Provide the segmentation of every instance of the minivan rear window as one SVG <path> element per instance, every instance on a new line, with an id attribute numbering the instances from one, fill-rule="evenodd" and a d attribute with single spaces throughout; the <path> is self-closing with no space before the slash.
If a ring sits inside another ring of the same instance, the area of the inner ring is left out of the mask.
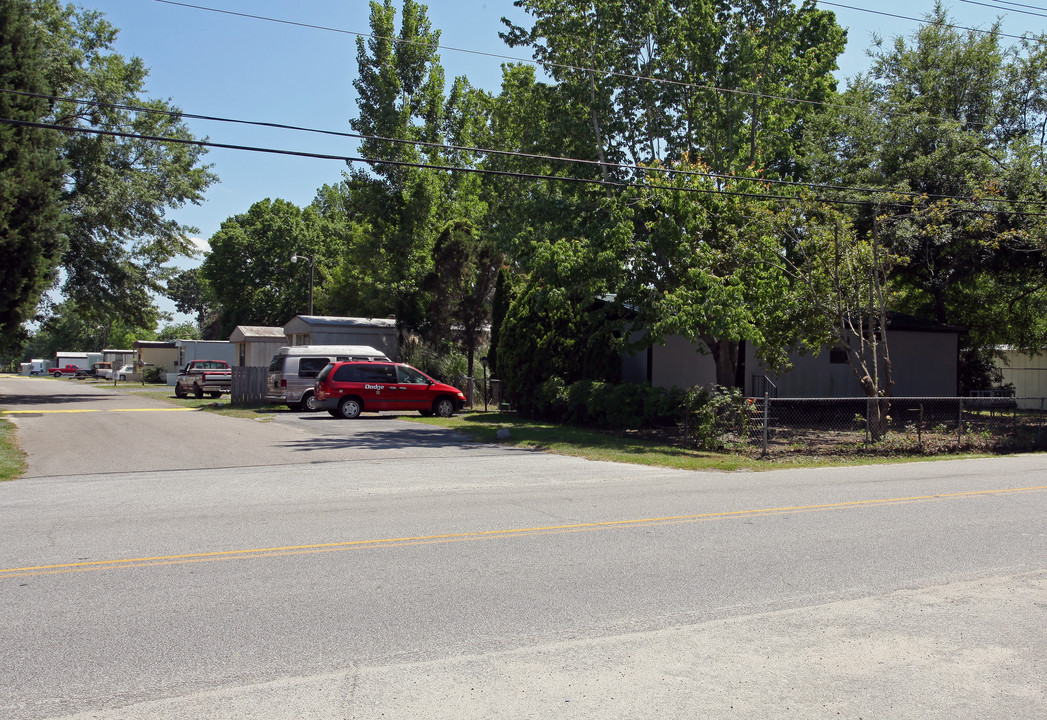
<path id="1" fill-rule="evenodd" d="M 283 372 L 284 361 L 287 356 L 282 354 L 276 354 L 273 358 L 268 368 L 269 372 Z"/>
<path id="2" fill-rule="evenodd" d="M 330 361 L 328 357 L 301 357 L 299 363 L 299 369 L 298 376 L 304 378 L 315 378 L 319 373 Z"/>
<path id="3" fill-rule="evenodd" d="M 336 382 L 365 382 L 365 376 L 363 370 L 363 366 L 348 364 L 339 366 L 332 379 Z"/>

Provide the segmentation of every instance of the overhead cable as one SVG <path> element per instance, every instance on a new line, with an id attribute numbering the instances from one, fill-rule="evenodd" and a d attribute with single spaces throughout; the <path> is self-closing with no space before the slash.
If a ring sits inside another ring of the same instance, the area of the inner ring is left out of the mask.
<path id="1" fill-rule="evenodd" d="M 1038 17 L 1043 17 L 1047 18 L 1047 14 L 1017 9 L 1005 8 L 999 7 L 1001 6 L 982 2 L 977 2 L 974 0 L 960 0 L 960 1 L 968 4 L 981 6 L 991 8 L 997 10 L 1001 10 Z M 1031 7 L 1029 6 L 1021 6 L 1024 7 Z"/>
<path id="2" fill-rule="evenodd" d="M 603 161 L 456 145 L 417 140 L 376 136 L 261 121 L 252 121 L 130 105 L 64 97 L 0 88 L 0 93 L 4 93 L 78 104 L 105 107 L 139 113 L 160 115 L 176 118 L 185 118 L 305 132 L 340 137 L 414 146 L 440 150 L 450 150 L 525 159 L 567 163 L 674 176 L 692 176 L 719 180 L 752 181 L 788 187 L 872 194 L 889 194 L 898 196 L 938 200 L 948 199 L 969 202 L 1007 203 L 1013 205 L 1047 205 L 1047 201 L 1021 201 L 998 198 L 979 198 L 865 187 L 764 178 L 756 178 L 720 173 L 685 170 L 655 165 L 628 164 Z"/>
<path id="3" fill-rule="evenodd" d="M 880 203 L 862 200 L 816 197 L 805 198 L 800 196 L 745 192 L 707 188 L 653 186 L 569 176 L 551 175 L 458 166 L 451 166 L 384 159 L 373 159 L 341 155 L 221 143 L 183 138 L 175 138 L 109 130 L 0 118 L 0 124 L 76 133 L 80 133 L 208 148 L 224 149 L 317 159 L 331 160 L 372 165 L 384 165 L 451 172 L 460 172 L 501 177 L 592 185 L 616 189 L 642 189 L 716 195 L 782 201 L 811 201 L 829 204 L 874 207 L 893 207 L 910 208 L 911 205 L 895 202 Z M 954 212 L 969 214 L 989 212 L 985 210 L 958 208 Z M 1027 217 L 1047 217 L 1047 213 L 1023 213 Z M 759 185 L 765 181 L 758 178 L 742 178 Z M 947 198 L 962 201 L 978 200 L 958 197 Z"/>
<path id="4" fill-rule="evenodd" d="M 939 23 L 918 18 L 860 7 L 819 0 L 814 0 L 817 4 L 846 9 L 915 22 L 922 24 L 932 25 L 971 32 L 986 34 L 991 34 L 1012 39 L 1025 40 L 1029 39 L 1030 34 L 1018 35 L 1009 34 L 998 31 L 982 29 L 946 23 Z M 167 0 L 156 0 L 164 3 Z"/>

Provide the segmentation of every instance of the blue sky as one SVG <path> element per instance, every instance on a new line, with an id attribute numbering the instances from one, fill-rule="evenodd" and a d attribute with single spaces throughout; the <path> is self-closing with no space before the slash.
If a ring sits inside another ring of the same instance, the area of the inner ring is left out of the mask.
<path id="1" fill-rule="evenodd" d="M 81 0 L 75 4 L 103 12 L 120 31 L 117 51 L 142 58 L 149 70 L 148 95 L 168 99 L 190 113 L 349 132 L 348 121 L 355 114 L 356 40 L 355 35 L 263 21 L 149 0 Z M 340 162 L 215 149 L 206 156 L 221 180 L 208 190 L 206 203 L 174 211 L 173 218 L 199 228 L 196 237 L 205 242 L 227 217 L 244 212 L 257 200 L 280 197 L 302 206 L 310 203 L 321 184 L 338 182 L 346 165 Z M 435 0 L 428 5 L 432 26 L 442 32 L 440 45 L 525 58 L 525 50 L 507 48 L 498 37 L 503 15 L 524 23 L 527 17 L 507 0 Z M 934 0 L 842 0 L 824 4 L 849 31 L 847 51 L 841 61 L 840 78 L 850 77 L 868 67 L 867 53 L 873 32 L 888 38 L 913 33 L 919 23 L 846 8 L 842 5 L 919 18 L 932 11 Z M 369 4 L 363 0 L 185 0 L 189 4 L 362 33 L 369 31 Z M 194 120 L 188 122 L 195 135 L 217 142 L 344 155 L 356 154 L 354 140 Z M 987 29 L 996 17 L 1003 17 L 1003 33 L 1044 32 L 1046 18 L 1019 14 L 1020 6 L 995 0 L 945 3 L 955 24 Z M 465 74 L 473 85 L 495 92 L 499 88 L 502 60 L 447 50 L 440 51 L 449 86 L 453 77 Z M 199 263 L 199 259 L 178 263 L 185 268 Z M 1018 0 L 1036 6 L 1036 0 Z"/>

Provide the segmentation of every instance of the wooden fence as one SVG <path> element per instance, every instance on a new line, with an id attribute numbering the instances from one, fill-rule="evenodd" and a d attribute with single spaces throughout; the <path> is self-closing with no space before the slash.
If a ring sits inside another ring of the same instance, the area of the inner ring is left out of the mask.
<path id="1" fill-rule="evenodd" d="M 232 367 L 232 383 L 230 396 L 232 405 L 254 405 L 263 404 L 266 399 L 266 381 L 268 368 L 263 366 L 247 367 L 238 367 Z"/>

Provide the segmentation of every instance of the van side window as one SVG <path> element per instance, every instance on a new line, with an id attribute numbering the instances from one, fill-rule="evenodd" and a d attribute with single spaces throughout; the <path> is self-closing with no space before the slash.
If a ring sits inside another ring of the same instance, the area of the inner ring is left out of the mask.
<path id="1" fill-rule="evenodd" d="M 428 382 L 427 378 L 418 371 L 417 371 L 412 368 L 401 366 L 396 366 L 397 371 L 399 378 L 399 382 L 405 384 L 427 384 Z"/>
<path id="2" fill-rule="evenodd" d="M 298 376 L 304 378 L 315 378 L 324 367 L 329 364 L 329 360 L 326 356 L 321 358 L 315 357 L 302 357 L 299 362 L 299 369 Z"/>
<path id="3" fill-rule="evenodd" d="M 368 364 L 358 366 L 363 369 L 364 378 L 364 382 L 389 384 L 397 382 L 393 365 Z"/>
<path id="4" fill-rule="evenodd" d="M 365 382 L 364 374 L 361 366 L 353 365 L 342 365 L 336 370 L 332 379 L 335 382 L 343 382 L 347 383 L 354 382 Z"/>

